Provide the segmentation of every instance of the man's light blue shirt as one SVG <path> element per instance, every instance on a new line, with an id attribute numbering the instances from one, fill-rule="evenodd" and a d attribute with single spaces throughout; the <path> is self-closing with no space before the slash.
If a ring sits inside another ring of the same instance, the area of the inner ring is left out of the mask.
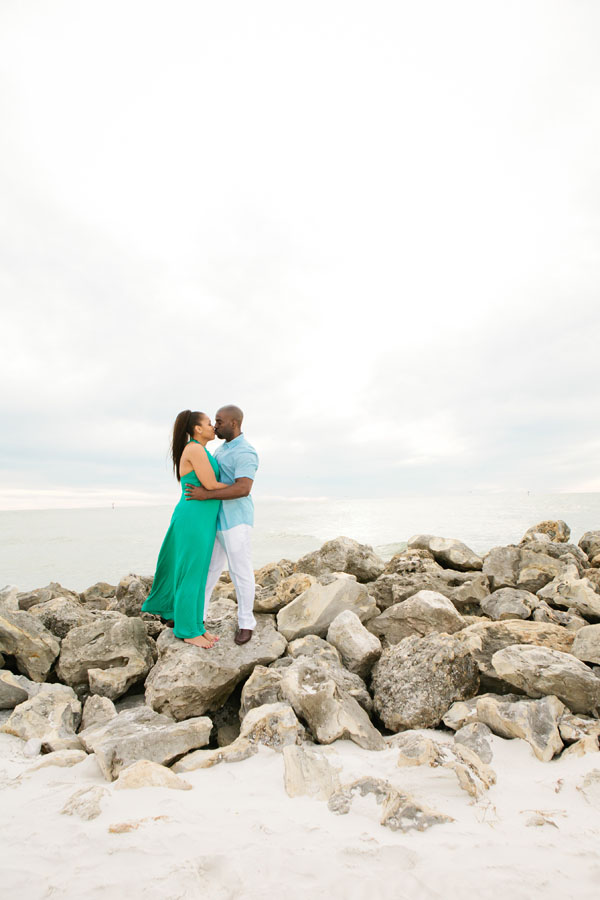
<path id="1" fill-rule="evenodd" d="M 241 433 L 237 438 L 223 444 L 215 451 L 214 456 L 219 465 L 220 473 L 220 481 L 227 484 L 233 484 L 237 478 L 247 477 L 254 480 L 259 463 L 258 454 Z M 241 524 L 254 525 L 254 508 L 252 498 L 249 496 L 222 501 L 217 522 L 217 530 L 224 531 Z"/>

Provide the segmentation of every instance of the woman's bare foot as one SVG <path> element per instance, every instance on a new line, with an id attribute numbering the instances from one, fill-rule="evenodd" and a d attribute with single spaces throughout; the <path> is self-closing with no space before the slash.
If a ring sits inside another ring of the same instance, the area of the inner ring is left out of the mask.
<path id="1" fill-rule="evenodd" d="M 219 636 L 208 631 L 204 631 L 204 636 L 209 640 L 215 643 L 219 640 Z"/>
<path id="2" fill-rule="evenodd" d="M 194 645 L 204 649 L 211 649 L 215 643 L 213 641 L 206 639 L 208 638 L 204 635 L 199 635 L 192 638 L 188 638 L 182 639 L 186 642 Z"/>

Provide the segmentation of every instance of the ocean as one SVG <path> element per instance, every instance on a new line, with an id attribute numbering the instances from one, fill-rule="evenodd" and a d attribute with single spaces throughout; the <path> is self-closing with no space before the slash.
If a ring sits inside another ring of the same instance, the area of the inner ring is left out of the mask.
<path id="1" fill-rule="evenodd" d="M 410 496 L 382 499 L 255 499 L 256 515 L 253 546 L 255 567 L 284 558 L 295 560 L 341 534 L 372 545 L 385 560 L 402 548 L 413 534 L 424 533 L 460 539 L 480 554 L 498 545 L 518 542 L 527 528 L 544 519 L 564 519 L 571 528 L 571 540 L 577 542 L 585 531 L 600 529 L 600 493 L 544 494 L 511 493 L 434 496 Z M 172 512 L 172 506 L 118 506 L 111 508 L 0 511 L 0 585 L 13 584 L 25 591 L 57 581 L 67 588 L 79 591 L 101 580 L 116 584 L 126 573 L 153 574 L 157 555 Z"/>

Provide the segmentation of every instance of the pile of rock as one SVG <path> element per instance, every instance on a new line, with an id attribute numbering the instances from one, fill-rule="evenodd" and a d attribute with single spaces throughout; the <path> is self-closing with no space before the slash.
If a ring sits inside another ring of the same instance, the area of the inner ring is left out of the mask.
<path id="1" fill-rule="evenodd" d="M 140 612 L 153 579 L 129 574 L 116 587 L 102 582 L 79 594 L 54 583 L 26 594 L 9 587 L 0 592 L 0 709 L 11 710 L 2 728 L 66 766 L 93 753 L 108 781 L 144 759 L 155 766 L 138 767 L 128 780 L 159 779 L 156 763 L 179 772 L 247 758 L 262 744 L 284 753 L 288 793 L 324 796 L 335 813 L 346 812 L 356 791 L 373 793 L 384 808 L 382 821 L 390 827 L 424 827 L 444 819 L 387 784 L 365 779 L 343 786 L 316 747 L 345 737 L 372 751 L 398 747 L 401 764 L 445 765 L 456 773 L 462 786 L 476 797 L 493 782 L 489 733 L 526 740 L 540 760 L 599 749 L 600 721 L 600 531 L 585 533 L 577 545 L 569 543 L 570 531 L 564 522 L 554 520 L 531 527 L 519 544 L 494 548 L 481 557 L 460 541 L 422 534 L 411 538 L 406 549 L 385 563 L 371 548 L 344 537 L 332 541 L 294 563 L 284 559 L 257 570 L 256 628 L 251 642 L 238 646 L 232 641 L 236 626 L 235 592 L 227 575 L 218 583 L 206 618 L 221 639 L 209 652 L 184 643 L 157 617 Z M 454 744 L 425 742 L 413 729 L 439 728 L 455 731 Z"/>

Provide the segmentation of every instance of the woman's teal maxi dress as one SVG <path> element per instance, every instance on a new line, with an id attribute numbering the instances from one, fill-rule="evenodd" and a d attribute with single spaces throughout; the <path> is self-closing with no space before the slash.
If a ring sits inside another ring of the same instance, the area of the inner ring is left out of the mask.
<path id="1" fill-rule="evenodd" d="M 142 607 L 142 611 L 152 613 L 174 621 L 174 635 L 178 638 L 191 638 L 204 633 L 204 608 L 206 581 L 216 535 L 217 518 L 220 506 L 220 500 L 186 501 L 185 488 L 186 484 L 201 485 L 196 475 L 193 471 L 181 478 L 182 496 L 174 510 L 170 524 L 160 550 L 151 592 Z M 217 479 L 219 481 L 219 465 L 207 449 L 207 455 Z"/>

